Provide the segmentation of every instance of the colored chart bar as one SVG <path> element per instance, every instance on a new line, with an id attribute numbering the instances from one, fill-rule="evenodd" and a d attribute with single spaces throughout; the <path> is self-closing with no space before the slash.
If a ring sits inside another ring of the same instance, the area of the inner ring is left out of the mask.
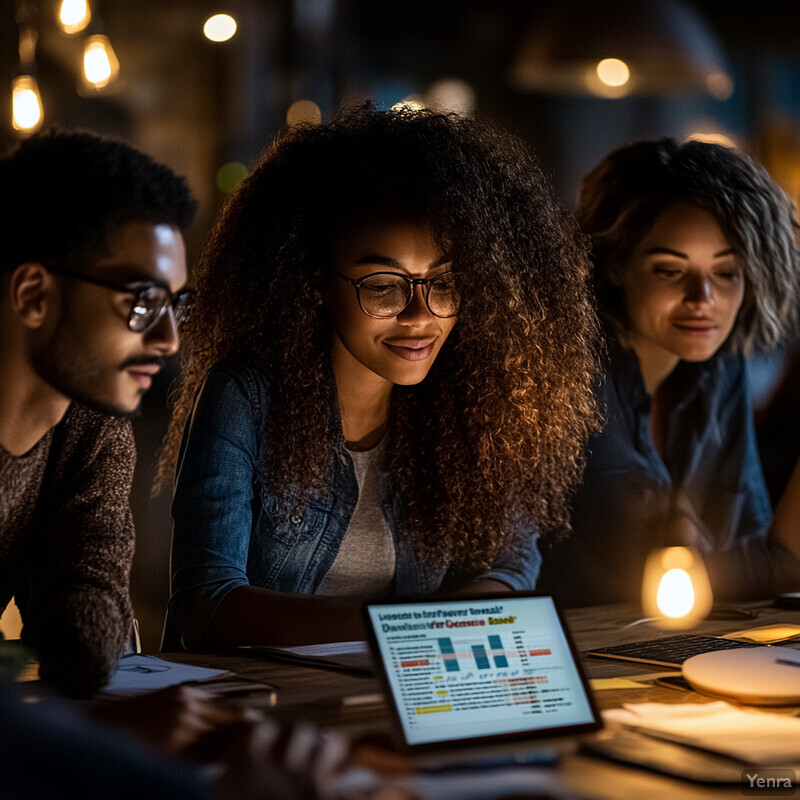
<path id="1" fill-rule="evenodd" d="M 446 671 L 451 672 L 460 671 L 460 669 L 457 658 L 454 651 L 452 640 L 448 637 L 438 638 L 438 642 L 443 658 Z"/>
<path id="2" fill-rule="evenodd" d="M 498 635 L 490 635 L 488 638 L 490 648 L 493 652 L 494 663 L 497 668 L 508 668 L 508 661 L 503 648 L 501 637 Z M 495 651 L 501 651 L 498 653 Z"/>
<path id="3" fill-rule="evenodd" d="M 486 670 L 491 668 L 490 662 L 487 656 L 485 647 L 481 645 L 472 645 L 472 650 L 478 670 Z"/>

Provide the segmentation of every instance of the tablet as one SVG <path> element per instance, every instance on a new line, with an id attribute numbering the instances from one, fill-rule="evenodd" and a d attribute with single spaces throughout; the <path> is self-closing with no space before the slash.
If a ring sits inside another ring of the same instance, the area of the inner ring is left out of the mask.
<path id="1" fill-rule="evenodd" d="M 386 693 L 399 745 L 408 753 L 465 745 L 483 745 L 521 738 L 557 736 L 598 730 L 603 724 L 564 622 L 552 598 L 525 592 L 492 596 L 462 596 L 452 599 L 430 598 L 365 604 L 366 627 L 372 654 Z"/>

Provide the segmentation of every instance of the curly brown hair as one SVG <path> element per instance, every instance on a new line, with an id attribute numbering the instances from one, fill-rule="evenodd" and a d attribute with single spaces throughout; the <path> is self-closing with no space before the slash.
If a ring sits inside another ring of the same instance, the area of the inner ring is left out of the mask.
<path id="1" fill-rule="evenodd" d="M 800 251 L 797 240 L 797 224 L 793 203 L 763 167 L 735 148 L 699 141 L 677 142 L 671 139 L 637 141 L 609 153 L 584 179 L 576 214 L 584 232 L 591 237 L 596 291 L 601 310 L 613 325 L 625 330 L 628 324 L 622 291 L 612 280 L 612 272 L 626 265 L 632 253 L 663 212 L 679 202 L 689 202 L 713 214 L 733 246 L 741 253 L 745 284 L 744 299 L 733 330 L 723 349 L 746 354 L 768 351 L 796 332 L 800 301 Z"/>
<path id="2" fill-rule="evenodd" d="M 447 565 L 466 578 L 487 569 L 507 536 L 520 525 L 543 532 L 568 529 L 568 500 L 581 475 L 587 439 L 599 423 L 592 389 L 598 374 L 598 326 L 591 294 L 586 244 L 571 216 L 556 204 L 542 173 L 520 141 L 486 123 L 427 111 L 383 111 L 363 107 L 343 111 L 327 125 L 294 127 L 276 140 L 218 218 L 196 271 L 197 303 L 183 333 L 183 368 L 159 469 L 162 482 L 174 469 L 182 431 L 198 387 L 211 366 L 223 360 L 245 360 L 269 375 L 272 411 L 265 423 L 270 445 L 266 470 L 276 497 L 326 490 L 326 468 L 341 433 L 329 403 L 334 384 L 330 361 L 331 327 L 314 293 L 330 263 L 331 240 L 349 223 L 382 209 L 411 210 L 426 221 L 459 276 L 462 303 L 458 321 L 423 383 L 393 388 L 386 451 L 387 467 L 403 509 L 404 525 L 420 564 Z"/>

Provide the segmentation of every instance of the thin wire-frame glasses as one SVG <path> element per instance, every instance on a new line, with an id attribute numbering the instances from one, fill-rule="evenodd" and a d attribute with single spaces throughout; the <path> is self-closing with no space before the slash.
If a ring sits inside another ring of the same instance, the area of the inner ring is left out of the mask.
<path id="1" fill-rule="evenodd" d="M 55 274 L 82 281 L 134 297 L 127 320 L 128 328 L 134 333 L 144 333 L 156 325 L 168 307 L 172 308 L 176 325 L 180 324 L 187 316 L 191 308 L 196 292 L 191 289 L 183 289 L 173 294 L 165 287 L 150 283 L 143 283 L 140 287 L 121 284 L 63 268 L 47 267 L 48 271 Z"/>
<path id="2" fill-rule="evenodd" d="M 426 306 L 433 315 L 442 318 L 449 318 L 457 315 L 460 307 L 460 295 L 456 286 L 455 272 L 445 272 L 433 278 L 413 278 L 399 273 L 381 272 L 371 273 L 354 280 L 332 268 L 334 273 L 354 286 L 360 308 L 364 313 L 373 318 L 384 319 L 395 317 L 404 311 L 412 301 L 415 286 L 419 285 L 423 287 Z"/>

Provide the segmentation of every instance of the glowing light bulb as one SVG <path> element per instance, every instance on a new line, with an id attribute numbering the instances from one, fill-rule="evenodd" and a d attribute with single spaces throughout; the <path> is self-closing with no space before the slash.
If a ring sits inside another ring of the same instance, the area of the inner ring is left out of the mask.
<path id="1" fill-rule="evenodd" d="M 614 87 L 619 87 L 624 85 L 630 80 L 630 70 L 625 62 L 616 58 L 607 58 L 600 61 L 596 67 L 596 73 L 601 82 L 607 86 Z"/>
<path id="2" fill-rule="evenodd" d="M 689 628 L 707 615 L 712 606 L 712 593 L 706 570 L 698 553 L 685 547 L 669 547 L 652 552 L 646 561 L 642 590 L 642 603 L 646 615 L 654 619 L 662 628 Z"/>
<path id="3" fill-rule="evenodd" d="M 116 78 L 119 71 L 119 62 L 108 38 L 102 35 L 95 35 L 88 38 L 84 51 L 83 61 L 84 69 L 84 76 L 87 83 L 98 89 L 104 88 Z"/>
<path id="4" fill-rule="evenodd" d="M 675 618 L 684 616 L 690 612 L 695 603 L 695 595 L 690 576 L 684 569 L 669 569 L 661 578 L 657 591 L 656 601 L 660 611 L 668 617 Z"/>
<path id="5" fill-rule="evenodd" d="M 40 128 L 43 120 L 43 110 L 41 97 L 36 79 L 28 75 L 22 75 L 13 80 L 12 87 L 12 124 L 14 129 L 26 133 L 32 133 Z"/>
<path id="6" fill-rule="evenodd" d="M 62 0 L 59 10 L 58 17 L 58 21 L 63 31 L 67 34 L 72 35 L 83 31 L 88 25 L 91 19 L 91 12 L 87 0 Z"/>
<path id="7" fill-rule="evenodd" d="M 223 42 L 229 40 L 235 35 L 237 28 L 237 24 L 234 18 L 227 14 L 216 14 L 207 19 L 204 25 L 204 35 L 210 40 L 216 42 Z"/>

